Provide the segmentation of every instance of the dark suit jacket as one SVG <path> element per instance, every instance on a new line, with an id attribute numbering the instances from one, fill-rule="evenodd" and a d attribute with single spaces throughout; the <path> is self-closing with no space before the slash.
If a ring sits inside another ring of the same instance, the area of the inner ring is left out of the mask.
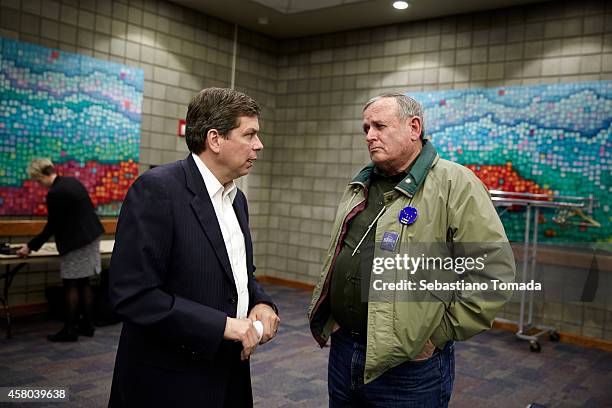
<path id="1" fill-rule="evenodd" d="M 104 230 L 85 187 L 76 178 L 57 176 L 47 194 L 46 199 L 48 214 L 47 222 L 42 232 L 27 244 L 30 249 L 36 251 L 54 234 L 58 253 L 63 254 L 87 245 L 103 234 Z"/>
<path id="2" fill-rule="evenodd" d="M 227 317 L 236 317 L 237 294 L 228 256 L 213 206 L 200 173 L 191 155 L 184 160 L 152 169 L 139 177 L 129 190 L 120 213 L 110 271 L 110 298 L 116 312 L 125 318 L 118 349 L 109 406 L 218 407 L 230 404 L 226 399 L 229 383 L 239 406 L 252 406 L 252 400 L 248 362 L 240 362 L 241 343 L 222 340 Z M 253 250 L 248 225 L 247 203 L 243 193 L 238 191 L 233 206 L 245 238 L 250 305 L 249 310 L 257 303 L 273 303 L 254 279 Z"/>

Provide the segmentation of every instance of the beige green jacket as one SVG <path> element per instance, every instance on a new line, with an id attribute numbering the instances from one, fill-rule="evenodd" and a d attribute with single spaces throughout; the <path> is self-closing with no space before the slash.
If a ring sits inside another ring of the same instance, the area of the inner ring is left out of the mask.
<path id="1" fill-rule="evenodd" d="M 396 251 L 405 253 L 410 243 L 454 242 L 473 243 L 500 243 L 487 248 L 487 269 L 479 275 L 467 273 L 462 277 L 472 281 L 496 279 L 502 282 L 514 282 L 515 265 L 505 232 L 485 186 L 468 168 L 440 158 L 431 143 L 426 143 L 406 178 L 396 186 L 394 191 L 386 194 L 384 200 L 387 208 L 376 224 L 375 242 L 379 245 L 386 230 L 400 235 Z M 509 298 L 510 292 L 502 291 L 491 294 L 485 299 L 477 293 L 456 291 L 440 297 L 434 294 L 420 302 L 368 301 L 367 346 L 364 379 L 366 383 L 371 382 L 387 370 L 418 355 L 428 338 L 440 349 L 448 341 L 466 339 L 491 327 L 495 315 Z M 308 312 L 312 334 L 322 347 L 326 344 L 335 323 L 330 313 L 329 290 L 334 261 L 340 249 L 348 218 L 363 209 L 366 199 L 368 182 L 374 167 L 370 163 L 349 184 L 341 199 L 332 230 L 332 237 Z M 414 224 L 405 226 L 398 221 L 399 211 L 409 205 L 418 209 L 419 215 Z"/>

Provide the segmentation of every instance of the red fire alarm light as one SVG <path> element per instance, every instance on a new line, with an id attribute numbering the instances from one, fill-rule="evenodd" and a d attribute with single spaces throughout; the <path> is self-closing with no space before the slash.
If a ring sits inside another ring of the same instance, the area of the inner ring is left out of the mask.
<path id="1" fill-rule="evenodd" d="M 186 126 L 186 122 L 184 119 L 180 119 L 179 121 L 178 132 L 178 136 L 181 137 L 185 137 Z"/>

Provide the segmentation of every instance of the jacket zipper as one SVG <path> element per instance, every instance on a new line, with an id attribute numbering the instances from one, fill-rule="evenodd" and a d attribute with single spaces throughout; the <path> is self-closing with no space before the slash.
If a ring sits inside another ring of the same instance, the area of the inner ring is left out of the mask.
<path id="1" fill-rule="evenodd" d="M 319 307 L 326 297 L 329 284 L 330 272 L 333 268 L 340 249 L 340 242 L 346 233 L 348 221 L 356 214 L 355 210 L 367 201 L 367 189 L 364 189 L 365 192 L 363 200 L 355 204 L 350 210 L 345 217 L 342 224 L 341 230 L 335 242 L 335 246 L 334 255 L 326 274 L 326 276 L 320 296 L 312 310 L 309 321 L 312 322 L 312 320 L 316 314 Z M 317 334 L 313 333 L 314 336 L 321 347 L 324 347 L 326 341 Z M 347 211 L 354 198 L 359 193 L 356 190 L 346 207 L 345 212 Z"/>

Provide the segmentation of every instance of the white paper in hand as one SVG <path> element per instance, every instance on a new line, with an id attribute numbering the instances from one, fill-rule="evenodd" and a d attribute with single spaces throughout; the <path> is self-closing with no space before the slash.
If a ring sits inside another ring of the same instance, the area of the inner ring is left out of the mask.
<path id="1" fill-rule="evenodd" d="M 252 323 L 258 333 L 258 341 L 261 341 L 263 334 L 263 325 L 261 321 L 258 320 Z"/>

